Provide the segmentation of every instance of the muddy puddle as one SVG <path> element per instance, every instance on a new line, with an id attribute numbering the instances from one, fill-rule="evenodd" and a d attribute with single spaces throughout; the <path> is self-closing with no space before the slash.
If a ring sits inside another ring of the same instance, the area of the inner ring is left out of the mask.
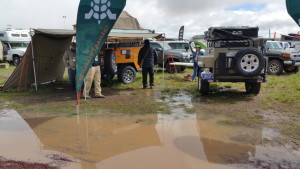
<path id="1" fill-rule="evenodd" d="M 166 102 L 170 107 L 171 114 L 130 115 L 116 114 L 87 115 L 85 112 L 72 116 L 59 115 L 55 116 L 39 113 L 19 113 L 13 110 L 5 109 L 0 112 L 0 167 L 1 159 L 33 163 L 46 164 L 50 167 L 80 169 L 161 169 L 196 169 L 203 168 L 207 169 L 226 168 L 300 168 L 300 151 L 292 150 L 288 145 L 280 147 L 258 145 L 259 140 L 271 140 L 281 136 L 270 128 L 260 129 L 223 125 L 218 121 L 227 120 L 225 116 L 201 113 L 197 100 L 192 101 L 192 97 L 183 93 L 179 95 L 161 100 L 156 94 L 148 93 L 146 97 L 154 97 L 159 102 Z M 197 106 L 196 112 L 186 110 L 191 110 Z"/>

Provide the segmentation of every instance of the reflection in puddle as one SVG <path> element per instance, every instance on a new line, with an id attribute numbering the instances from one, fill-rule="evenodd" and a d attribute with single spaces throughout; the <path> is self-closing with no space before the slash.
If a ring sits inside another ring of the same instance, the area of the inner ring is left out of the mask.
<path id="1" fill-rule="evenodd" d="M 186 114 L 183 105 L 187 108 L 193 108 L 196 103 L 192 104 L 191 97 L 187 95 L 183 95 L 164 99 L 169 104 L 172 114 L 130 115 L 120 115 L 112 114 L 97 116 L 88 116 L 84 114 L 70 117 L 60 116 L 50 116 L 26 113 L 21 116 L 16 112 L 11 110 L 5 110 L 0 113 L 0 156 L 10 159 L 17 160 L 49 163 L 53 163 L 54 159 L 48 157 L 58 154 L 68 159 L 60 168 L 107 169 L 118 169 L 122 168 L 139 169 L 171 169 L 226 168 L 256 168 L 260 167 L 279 168 L 300 168 L 300 151 L 290 151 L 285 148 L 277 147 L 264 147 L 255 145 L 262 138 L 272 139 L 278 137 L 277 133 L 270 129 L 259 129 L 222 125 L 217 122 L 227 118 L 217 115 L 198 114 Z"/>

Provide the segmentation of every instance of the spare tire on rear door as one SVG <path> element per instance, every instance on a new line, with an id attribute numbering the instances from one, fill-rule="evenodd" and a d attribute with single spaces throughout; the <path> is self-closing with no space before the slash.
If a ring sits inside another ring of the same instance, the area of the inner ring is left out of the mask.
<path id="1" fill-rule="evenodd" d="M 235 56 L 235 68 L 236 72 L 242 76 L 248 77 L 255 76 L 259 75 L 262 71 L 264 67 L 265 63 L 265 60 L 262 54 L 257 50 L 253 48 L 247 48 L 240 50 Z"/>
<path id="2" fill-rule="evenodd" d="M 116 73 L 117 71 L 116 57 L 115 54 L 114 50 L 109 49 L 105 51 L 104 58 L 104 70 L 103 75 L 106 80 L 112 80 L 112 79 Z"/>

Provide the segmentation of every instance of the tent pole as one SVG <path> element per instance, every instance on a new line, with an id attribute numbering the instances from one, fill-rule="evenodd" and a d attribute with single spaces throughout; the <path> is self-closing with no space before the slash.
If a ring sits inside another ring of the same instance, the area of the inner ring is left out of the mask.
<path id="1" fill-rule="evenodd" d="M 33 46 L 33 42 L 32 33 L 31 34 L 32 31 L 30 27 L 31 44 L 32 52 L 33 66 L 34 74 L 35 86 L 36 92 L 37 90 L 37 83 L 36 76 L 35 61 L 34 50 Z"/>
<path id="2" fill-rule="evenodd" d="M 166 37 L 164 32 L 164 36 L 163 49 L 163 54 L 162 52 L 163 56 L 163 65 L 162 63 L 163 67 L 163 90 L 165 87 L 165 74 L 164 76 L 165 68 L 164 66 L 165 62 L 165 52 L 164 54 L 165 46 L 165 41 L 166 41 L 165 37 Z"/>

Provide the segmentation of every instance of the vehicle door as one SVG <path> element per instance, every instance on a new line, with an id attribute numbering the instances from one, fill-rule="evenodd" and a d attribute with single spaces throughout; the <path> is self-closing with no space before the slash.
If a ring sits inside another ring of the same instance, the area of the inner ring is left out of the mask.
<path id="1" fill-rule="evenodd" d="M 156 50 L 158 56 L 157 61 L 158 65 L 160 65 L 161 66 L 163 62 L 163 54 L 164 52 L 162 47 L 159 43 L 155 42 L 151 42 L 150 45 L 152 48 Z"/>

